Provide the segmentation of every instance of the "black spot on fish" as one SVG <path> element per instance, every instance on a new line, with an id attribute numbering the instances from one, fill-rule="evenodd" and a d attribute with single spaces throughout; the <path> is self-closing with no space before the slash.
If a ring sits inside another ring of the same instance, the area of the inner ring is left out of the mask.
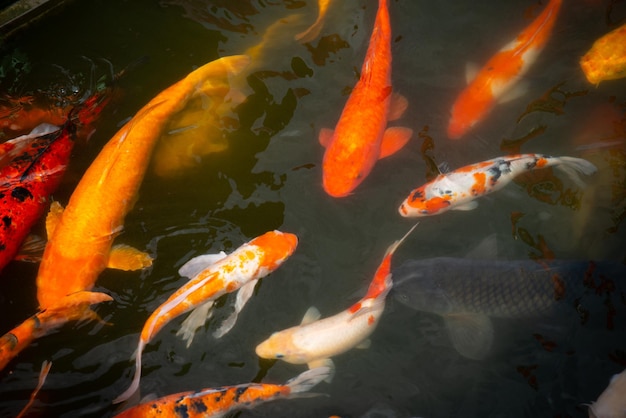
<path id="1" fill-rule="evenodd" d="M 235 392 L 234 401 L 238 403 L 241 396 L 242 395 L 247 391 L 248 387 L 238 387 L 240 388 L 236 388 Z"/>
<path id="2" fill-rule="evenodd" d="M 412 202 L 418 199 L 422 199 L 423 197 L 424 196 L 422 191 L 420 190 L 416 190 L 410 197 L 410 201 Z"/>
<path id="3" fill-rule="evenodd" d="M 175 413 L 177 417 L 186 418 L 190 418 L 190 416 L 188 412 L 188 407 L 185 405 L 179 405 L 181 404 L 174 406 L 174 413 Z"/>
<path id="4" fill-rule="evenodd" d="M 196 412 L 199 413 L 204 413 L 208 411 L 208 409 L 206 405 L 200 400 L 194 400 L 191 405 Z"/>
<path id="5" fill-rule="evenodd" d="M 9 228 L 11 226 L 12 220 L 10 216 L 5 215 L 2 219 L 2 222 L 5 228 Z"/>
<path id="6" fill-rule="evenodd" d="M 12 333 L 6 333 L 2 338 L 2 340 L 7 341 L 9 346 L 10 350 L 13 350 L 17 345 L 19 341 L 17 337 Z"/>
<path id="7" fill-rule="evenodd" d="M 23 202 L 28 198 L 32 200 L 33 196 L 29 190 L 23 187 L 19 186 L 18 186 L 11 192 L 11 196 L 21 202 Z"/>
<path id="8" fill-rule="evenodd" d="M 0 251 L 2 251 L 6 249 L 6 244 L 5 246 L 4 242 L 0 242 Z"/>

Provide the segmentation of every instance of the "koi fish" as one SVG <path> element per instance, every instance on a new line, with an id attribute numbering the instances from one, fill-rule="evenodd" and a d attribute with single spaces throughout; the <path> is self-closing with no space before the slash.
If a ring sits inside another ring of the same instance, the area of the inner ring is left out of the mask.
<path id="1" fill-rule="evenodd" d="M 397 119 L 402 116 L 408 104 L 406 99 L 398 95 L 392 95 L 391 76 L 391 31 L 387 4 L 387 0 L 379 0 L 375 24 L 361 71 L 361 75 L 344 108 L 334 131 L 325 128 L 320 131 L 319 141 L 326 149 L 323 159 L 323 187 L 328 194 L 335 197 L 342 197 L 347 195 L 359 185 L 371 171 L 377 160 L 393 154 L 402 148 L 412 136 L 413 131 L 407 128 L 393 127 L 387 128 L 388 121 Z"/>
<path id="2" fill-rule="evenodd" d="M 528 70 L 540 53 L 549 38 L 561 5 L 562 0 L 551 0 L 541 14 L 510 43 L 497 52 L 473 78 L 468 73 L 468 86 L 460 94 L 453 105 L 447 131 L 448 137 L 452 139 L 459 139 L 486 116 L 495 105 L 498 100 L 503 101 L 514 98 L 511 92 L 513 87 Z"/>
<path id="3" fill-rule="evenodd" d="M 602 393 L 596 401 L 589 405 L 589 418 L 626 418 L 626 370 L 612 377 L 608 386 Z"/>
<path id="4" fill-rule="evenodd" d="M 399 213 L 404 217 L 417 217 L 435 215 L 450 210 L 471 210 L 478 206 L 474 199 L 501 189 L 519 175 L 531 170 L 555 166 L 568 174 L 572 179 L 582 186 L 580 180 L 577 176 L 577 172 L 587 175 L 591 175 L 597 171 L 596 167 L 586 160 L 572 157 L 553 157 L 537 154 L 519 154 L 500 157 L 463 167 L 449 173 L 441 174 L 433 180 L 418 188 L 413 190 L 399 207 Z"/>
<path id="5" fill-rule="evenodd" d="M 304 44 L 312 41 L 318 37 L 324 25 L 326 15 L 330 4 L 330 0 L 318 0 L 318 16 L 315 22 L 308 28 L 306 30 L 295 35 L 294 39 Z"/>
<path id="6" fill-rule="evenodd" d="M 457 352 L 467 358 L 482 359 L 490 352 L 495 336 L 492 318 L 535 318 L 551 313 L 556 309 L 587 305 L 592 302 L 585 295 L 597 295 L 596 289 L 591 287 L 592 282 L 626 277 L 626 265 L 620 263 L 560 260 L 545 260 L 540 263 L 534 260 L 499 260 L 444 257 L 409 260 L 393 270 L 394 287 L 391 293 L 395 299 L 414 310 L 436 314 L 443 318 L 447 332 Z M 619 289 L 614 292 L 619 296 Z"/>
<path id="7" fill-rule="evenodd" d="M 47 123 L 43 123 L 31 129 L 33 130 L 27 134 L 21 135 L 6 141 L 0 144 L 0 168 L 3 168 L 7 165 L 28 147 L 36 139 L 47 134 L 60 130 L 61 128 L 58 126 Z"/>
<path id="8" fill-rule="evenodd" d="M 21 335 L 17 342 L 9 335 L 0 339 L 0 369 L 33 339 L 53 330 L 67 322 L 73 320 L 98 318 L 88 305 L 111 299 L 110 296 L 91 291 L 100 273 L 107 267 L 128 270 L 137 270 L 151 265 L 152 259 L 149 255 L 126 245 L 113 245 L 114 238 L 122 231 L 125 216 L 131 208 L 148 164 L 153 147 L 170 115 L 180 110 L 190 98 L 211 90 L 213 78 L 239 71 L 249 60 L 244 56 L 232 56 L 219 59 L 202 66 L 159 94 L 148 103 L 109 140 L 84 174 L 74 191 L 64 211 L 59 202 L 53 202 L 46 220 L 48 239 L 36 280 L 40 313 L 26 321 L 37 322 L 30 329 L 35 335 Z M 41 323 L 40 319 L 46 319 L 48 310 L 56 313 L 52 323 Z"/>
<path id="9" fill-rule="evenodd" d="M 580 60 L 580 66 L 590 84 L 597 85 L 602 81 L 611 80 L 626 77 L 626 24 L 623 25 L 603 36 L 594 42 L 591 48 Z"/>
<path id="10" fill-rule="evenodd" d="M 35 99 L 32 95 L 26 97 L 17 99 L 9 98 L 3 98 L 2 101 L 6 101 L 6 104 L 0 104 L 0 131 L 3 135 L 10 136 L 22 135 L 33 129 L 37 126 L 43 123 L 54 125 L 64 125 L 70 112 L 76 106 L 70 105 L 66 105 L 61 107 L 49 106 L 41 106 L 34 103 Z"/>
<path id="11" fill-rule="evenodd" d="M 384 310 L 386 296 L 392 287 L 391 266 L 391 259 L 395 251 L 415 227 L 415 225 L 405 236 L 391 245 L 388 249 L 372 280 L 365 296 L 346 310 L 330 317 L 319 319 L 320 315 L 316 308 L 312 307 L 306 313 L 300 325 L 274 333 L 267 339 L 259 344 L 255 351 L 259 357 L 269 359 L 278 359 L 294 364 L 307 364 L 311 369 L 316 367 L 327 366 L 333 371 L 326 381 L 331 381 L 334 374 L 334 364 L 330 358 L 356 347 L 367 347 L 367 339 L 375 329 Z"/>
<path id="12" fill-rule="evenodd" d="M 256 383 L 244 384 L 205 389 L 174 394 L 140 404 L 124 411 L 116 416 L 116 418 L 150 417 L 171 418 L 183 416 L 190 418 L 199 417 L 221 417 L 228 412 L 244 408 L 251 408 L 274 399 L 287 398 L 294 394 L 306 392 L 328 377 L 330 370 L 326 367 L 321 367 L 303 372 L 283 385 Z"/>
<path id="13" fill-rule="evenodd" d="M 61 130 L 53 125 L 42 125 L 34 132 L 43 132 L 34 138 L 25 138 L 28 142 L 27 149 L 7 165 L 0 169 L 0 227 L 0 271 L 15 257 L 33 225 L 43 214 L 48 204 L 49 197 L 58 187 L 66 170 L 75 141 L 80 133 L 88 132 L 83 128 L 79 129 L 80 125 L 93 124 L 102 110 L 110 100 L 109 88 L 93 95 L 73 111 L 76 115 L 71 114 Z"/>
<path id="14" fill-rule="evenodd" d="M 179 274 L 191 279 L 174 293 L 150 315 L 143 328 L 135 355 L 135 373 L 130 387 L 112 402 L 119 403 L 129 398 L 139 388 L 142 350 L 169 321 L 189 311 L 194 310 L 176 333 L 184 338 L 189 346 L 197 329 L 210 317 L 210 310 L 215 300 L 222 295 L 239 290 L 233 314 L 225 320 L 221 327 L 216 331 L 215 336 L 219 338 L 231 329 L 235 322 L 238 314 L 243 308 L 251 296 L 258 280 L 278 268 L 293 252 L 297 245 L 297 239 L 295 235 L 278 231 L 270 231 L 245 244 L 227 256 L 223 253 L 195 257 L 180 268 Z"/>

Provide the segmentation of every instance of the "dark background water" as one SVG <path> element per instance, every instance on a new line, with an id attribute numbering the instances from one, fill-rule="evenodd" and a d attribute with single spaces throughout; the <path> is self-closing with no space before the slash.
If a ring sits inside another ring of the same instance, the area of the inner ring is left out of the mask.
<path id="1" fill-rule="evenodd" d="M 122 123 L 159 92 L 207 61 L 264 45 L 239 84 L 249 100 L 235 111 L 240 125 L 228 133 L 229 149 L 204 158 L 201 164 L 173 179 L 163 179 L 148 171 L 133 211 L 126 218 L 124 233 L 115 240 L 149 251 L 156 258 L 153 267 L 143 272 L 103 271 L 95 289 L 113 295 L 114 301 L 95 308 L 110 326 L 93 323 L 70 324 L 26 348 L 0 375 L 0 416 L 14 416 L 26 403 L 36 383 L 42 360 L 53 360 L 52 370 L 31 412 L 33 416 L 112 416 L 117 411 L 110 401 L 127 387 L 139 331 L 149 314 L 185 281 L 176 272 L 192 255 L 233 249 L 271 228 L 296 233 L 300 241 L 297 251 L 282 267 L 262 281 L 231 332 L 218 341 L 210 335 L 222 315 L 220 308 L 188 349 L 174 333 L 184 317 L 171 321 L 144 350 L 141 394 L 163 395 L 187 390 L 257 381 L 281 383 L 305 370 L 303 366 L 259 361 L 253 348 L 273 332 L 297 324 L 309 306 L 316 305 L 324 317 L 340 312 L 362 296 L 387 246 L 405 233 L 414 222 L 400 217 L 396 209 L 411 189 L 425 182 L 433 163 L 451 169 L 508 153 L 505 141 L 520 138 L 536 127 L 545 126 L 545 131 L 522 145 L 520 151 L 586 157 L 600 168 L 583 191 L 559 173 L 529 177 L 479 201 L 478 209 L 424 219 L 395 256 L 394 264 L 413 257 L 462 256 L 486 237 L 495 234 L 499 248 L 493 257 L 524 259 L 542 255 L 541 239 L 557 258 L 624 262 L 624 231 L 626 160 L 624 145 L 624 79 L 589 86 L 578 67 L 578 60 L 598 37 L 626 16 L 626 5 L 617 2 L 609 15 L 609 1 L 565 1 L 551 39 L 525 79 L 528 90 L 523 97 L 499 106 L 464 140 L 448 141 L 445 131 L 451 104 L 465 84 L 465 62 L 483 63 L 531 21 L 524 14 L 539 4 L 533 1 L 481 2 L 458 0 L 447 2 L 391 1 L 394 89 L 408 97 L 409 109 L 396 124 L 411 127 L 416 135 L 403 150 L 379 163 L 352 196 L 332 199 L 321 188 L 322 149 L 316 138 L 320 128 L 334 126 L 361 67 L 377 6 L 375 1 L 349 0 L 332 2 L 321 38 L 304 46 L 291 39 L 316 19 L 315 1 L 74 0 L 2 41 L 2 90 L 14 96 L 40 90 L 62 94 L 74 88 L 79 94 L 91 88 L 89 58 L 97 65 L 96 76 L 108 73 L 107 60 L 116 72 L 145 55 L 149 60 L 132 68 L 119 84 L 124 95 L 105 111 L 88 143 L 77 144 L 69 170 L 54 198 L 65 204 L 84 170 Z M 595 400 L 613 375 L 625 366 L 626 321 L 624 301 L 616 297 L 614 324 L 607 324 L 604 300 L 598 297 L 594 321 L 555 326 L 549 317 L 531 321 L 497 320 L 495 350 L 483 361 L 467 360 L 454 350 L 438 317 L 408 309 L 390 299 L 368 350 L 354 350 L 336 357 L 337 375 L 331 384 L 322 383 L 313 390 L 328 396 L 278 401 L 240 412 L 239 416 L 479 416 L 586 416 L 579 404 Z M 0 332 L 4 333 L 36 311 L 36 264 L 13 263 L 0 276 Z M 527 107 L 555 87 L 552 106 L 518 120 Z M 557 343 L 553 351 L 545 350 L 533 333 Z M 607 122 L 598 122 L 595 113 L 607 114 L 607 107 L 618 113 Z M 600 142 L 621 129 L 616 145 L 606 147 Z M 264 38 L 266 28 L 282 18 L 278 33 Z M 33 231 L 43 235 L 42 222 Z"/>

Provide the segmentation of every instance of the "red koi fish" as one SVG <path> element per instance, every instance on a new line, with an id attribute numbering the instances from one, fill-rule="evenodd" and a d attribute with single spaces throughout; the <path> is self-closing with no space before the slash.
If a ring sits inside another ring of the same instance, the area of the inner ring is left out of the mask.
<path id="1" fill-rule="evenodd" d="M 119 403 L 129 398 L 139 387 L 141 363 L 141 356 L 143 349 L 162 328 L 171 320 L 193 309 L 192 313 L 183 324 L 177 334 L 182 336 L 190 344 L 197 328 L 203 325 L 210 314 L 210 310 L 215 300 L 222 295 L 239 290 L 234 312 L 216 333 L 218 338 L 231 329 L 235 322 L 238 314 L 252 295 L 257 281 L 279 267 L 293 252 L 297 245 L 297 239 L 295 235 L 278 231 L 270 231 L 245 244 L 227 256 L 223 253 L 217 255 L 211 254 L 194 258 L 180 268 L 179 273 L 183 276 L 190 277 L 190 281 L 180 288 L 153 312 L 144 325 L 135 355 L 135 373 L 130 387 L 112 402 Z"/>
<path id="2" fill-rule="evenodd" d="M 591 175 L 597 171 L 596 167 L 586 160 L 572 157 L 553 157 L 537 154 L 521 154 L 500 157 L 460 168 L 452 172 L 440 175 L 430 182 L 412 191 L 399 208 L 400 214 L 405 217 L 417 217 L 435 215 L 450 210 L 473 210 L 477 205 L 474 199 L 501 189 L 519 175 L 532 170 L 555 166 L 568 174 L 572 179 L 582 186 L 577 173 Z"/>
<path id="3" fill-rule="evenodd" d="M 231 56 L 212 61 L 200 67 L 158 94 L 147 104 L 110 139 L 86 171 L 71 196 L 66 209 L 54 201 L 46 220 L 48 239 L 37 276 L 37 296 L 40 311 L 0 339 L 0 370 L 35 338 L 45 335 L 69 321 L 98 318 L 89 306 L 113 298 L 100 292 L 92 292 L 99 274 L 108 267 L 126 270 L 137 270 L 152 265 L 152 259 L 149 255 L 126 245 L 113 245 L 114 238 L 122 231 L 125 217 L 131 209 L 149 162 L 153 148 L 171 116 L 182 109 L 190 99 L 211 91 L 215 77 L 221 79 L 231 73 L 240 71 L 250 60 L 244 56 Z"/>
<path id="4" fill-rule="evenodd" d="M 394 154 L 406 144 L 412 135 L 412 129 L 396 127 L 387 128 L 387 122 L 398 118 L 406 111 L 407 103 L 405 98 L 392 94 L 391 77 L 391 31 L 387 4 L 387 0 L 379 0 L 378 10 L 375 23 L 359 80 L 353 90 L 344 108 L 334 131 L 327 129 L 321 129 L 318 140 L 326 149 L 323 160 L 323 187 L 328 194 L 335 197 L 345 197 L 360 184 L 370 172 L 378 159 Z"/>
<path id="5" fill-rule="evenodd" d="M 325 366 L 332 370 L 326 381 L 331 381 L 334 374 L 334 364 L 330 358 L 356 347 L 367 347 L 367 339 L 375 329 L 384 310 L 386 297 L 392 286 L 391 265 L 391 259 L 394 253 L 399 246 L 413 230 L 415 226 L 401 239 L 393 243 L 388 249 L 371 282 L 367 292 L 363 298 L 346 310 L 327 318 L 319 319 L 320 315 L 316 308 L 310 308 L 305 315 L 300 325 L 274 333 L 256 347 L 256 352 L 259 357 L 269 359 L 278 359 L 294 364 L 307 364 L 312 369 Z"/>
<path id="6" fill-rule="evenodd" d="M 550 37 L 562 0 L 551 0 L 541 14 L 510 43 L 506 45 L 490 59 L 461 93 L 453 105 L 447 131 L 448 137 L 452 139 L 458 139 L 465 135 L 471 128 L 485 117 L 495 105 L 498 100 L 505 100 L 513 87 L 528 70 L 534 62 Z"/>
<path id="7" fill-rule="evenodd" d="M 294 394 L 306 392 L 328 377 L 329 369 L 324 367 L 306 371 L 282 385 L 257 383 L 253 383 L 204 389 L 199 391 L 191 391 L 174 394 L 140 404 L 124 411 L 116 416 L 116 418 L 142 418 L 146 417 L 171 418 L 177 418 L 183 416 L 188 418 L 211 417 L 221 417 L 231 411 L 244 408 L 250 408 L 275 399 L 287 398 Z"/>
<path id="8" fill-rule="evenodd" d="M 40 136 L 30 140 L 26 150 L 9 164 L 0 169 L 0 240 L 0 271 L 14 259 L 34 223 L 42 216 L 48 205 L 49 196 L 57 189 L 66 170 L 77 135 L 78 125 L 92 125 L 110 99 L 109 90 L 104 90 L 91 96 L 75 110 L 76 116 L 70 116 L 63 128 Z M 47 125 L 51 131 L 55 129 L 53 125 Z"/>

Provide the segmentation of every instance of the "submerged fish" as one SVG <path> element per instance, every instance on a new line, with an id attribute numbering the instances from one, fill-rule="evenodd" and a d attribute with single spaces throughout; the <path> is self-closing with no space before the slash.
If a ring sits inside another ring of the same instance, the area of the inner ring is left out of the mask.
<path id="1" fill-rule="evenodd" d="M 10 332 L 0 339 L 0 370 L 35 338 L 53 330 L 68 321 L 97 317 L 89 308 L 90 304 L 112 299 L 109 295 L 91 292 L 100 273 L 107 267 L 128 270 L 142 269 L 152 264 L 152 257 L 126 245 L 113 245 L 114 238 L 121 233 L 125 217 L 132 207 L 150 159 L 153 147 L 169 117 L 185 105 L 186 101 L 195 96 L 211 90 L 213 77 L 221 78 L 227 73 L 239 71 L 249 60 L 244 56 L 232 56 L 219 59 L 202 66 L 159 94 L 146 105 L 110 139 L 84 174 L 74 191 L 65 210 L 55 201 L 46 220 L 48 240 L 37 276 L 37 296 L 40 312 L 27 320 L 28 324 L 34 324 L 29 333 L 22 333 L 18 339 Z M 48 317 L 47 311 L 55 312 L 54 321 L 47 323 L 40 320 Z"/>
<path id="2" fill-rule="evenodd" d="M 601 81 L 617 79 L 626 77 L 626 24 L 623 25 L 596 40 L 589 51 L 580 59 L 580 65 L 587 79 L 591 84 L 598 85 Z"/>
<path id="3" fill-rule="evenodd" d="M 533 318 L 548 313 L 555 308 L 560 301 L 570 303 L 574 313 L 574 301 L 588 293 L 595 294 L 603 289 L 594 286 L 594 277 L 600 281 L 612 278 L 616 279 L 626 277 L 626 265 L 606 262 L 596 263 L 585 261 L 545 261 L 545 266 L 533 260 L 516 260 L 510 261 L 439 257 L 430 259 L 407 261 L 393 271 L 395 285 L 392 293 L 395 299 L 416 310 L 433 313 L 443 317 L 449 335 L 456 350 L 466 358 L 481 359 L 487 355 L 492 345 L 494 334 L 491 318 Z"/>
<path id="4" fill-rule="evenodd" d="M 295 35 L 295 40 L 304 43 L 310 42 L 318 37 L 324 25 L 326 15 L 328 8 L 330 4 L 330 0 L 318 0 L 318 16 L 315 22 L 308 28 L 304 31 Z"/>
<path id="5" fill-rule="evenodd" d="M 222 253 L 216 255 L 210 254 L 194 258 L 181 267 L 179 273 L 183 276 L 190 277 L 189 281 L 175 292 L 150 315 L 143 328 L 135 355 L 135 373 L 130 387 L 112 402 L 119 403 L 129 398 L 138 389 L 140 380 L 141 358 L 143 349 L 162 328 L 171 320 L 189 311 L 194 310 L 185 321 L 177 333 L 187 340 L 189 346 L 198 327 L 202 326 L 210 314 L 210 309 L 217 298 L 227 293 L 238 291 L 234 312 L 214 334 L 219 338 L 233 327 L 238 314 L 252 295 L 258 280 L 278 268 L 293 252 L 297 245 L 297 239 L 295 235 L 278 231 L 270 231 L 243 245 L 229 255 Z"/>
<path id="6" fill-rule="evenodd" d="M 457 139 L 463 136 L 475 125 L 483 119 L 495 105 L 498 100 L 510 99 L 512 88 L 528 70 L 535 61 L 549 38 L 557 16 L 562 0 L 551 0 L 540 15 L 511 42 L 507 44 L 489 60 L 475 76 L 468 74 L 468 85 L 458 97 L 452 107 L 450 120 L 447 128 L 448 138 Z"/>
<path id="7" fill-rule="evenodd" d="M 615 375 L 612 377 L 608 386 L 602 393 L 597 400 L 589 405 L 589 418 L 626 418 L 626 370 L 620 373 Z"/>
<path id="8" fill-rule="evenodd" d="M 477 205 L 474 199 L 501 189 L 519 175 L 527 171 L 555 166 L 569 174 L 572 179 L 580 184 L 577 172 L 590 175 L 596 172 L 596 167 L 586 160 L 572 157 L 554 157 L 538 154 L 520 154 L 500 157 L 463 167 L 448 173 L 439 175 L 435 179 L 412 191 L 399 208 L 399 213 L 405 217 L 417 217 L 434 215 L 450 210 L 473 210 Z"/>
<path id="9" fill-rule="evenodd" d="M 392 155 L 404 146 L 412 136 L 412 130 L 407 128 L 393 127 L 387 128 L 387 122 L 398 118 L 406 111 L 407 101 L 403 97 L 392 95 L 391 74 L 392 55 L 391 50 L 391 31 L 389 19 L 387 0 L 379 0 L 378 10 L 369 45 L 361 71 L 360 78 L 347 101 L 334 131 L 329 129 L 321 129 L 318 140 L 326 149 L 323 159 L 323 188 L 332 197 L 342 197 L 347 195 L 359 185 L 368 175 L 378 159 Z"/>
<path id="10" fill-rule="evenodd" d="M 397 241 L 390 246 L 377 270 L 365 296 L 348 309 L 333 316 L 321 319 L 318 311 L 314 308 L 309 309 L 305 315 L 300 325 L 274 333 L 256 347 L 256 352 L 259 357 L 270 359 L 278 359 L 294 364 L 306 364 L 311 368 L 327 366 L 334 372 L 334 364 L 330 358 L 358 346 L 367 347 L 367 339 L 375 329 L 384 310 L 386 297 L 392 285 L 391 268 L 391 258 L 398 247 L 415 227 L 413 227 L 401 240 Z M 327 380 L 333 379 L 331 374 Z"/>
<path id="11" fill-rule="evenodd" d="M 304 372 L 282 385 L 259 383 L 242 384 L 234 386 L 226 386 L 179 393 L 166 396 L 152 401 L 148 401 L 124 411 L 116 416 L 116 418 L 139 418 L 150 417 L 173 418 L 184 417 L 188 418 L 211 417 L 221 417 L 228 412 L 244 408 L 251 408 L 266 402 L 283 398 L 288 398 L 294 394 L 306 392 L 328 377 L 330 371 L 328 367 L 320 367 Z"/>

